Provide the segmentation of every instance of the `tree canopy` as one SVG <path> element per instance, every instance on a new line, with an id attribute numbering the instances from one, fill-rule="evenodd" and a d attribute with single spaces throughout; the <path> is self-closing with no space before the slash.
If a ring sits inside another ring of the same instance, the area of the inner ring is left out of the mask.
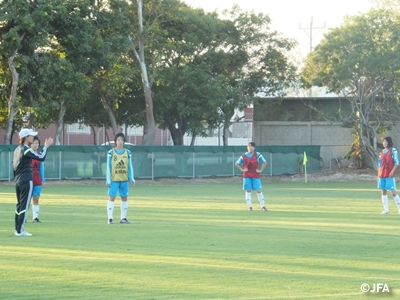
<path id="1" fill-rule="evenodd" d="M 11 134 L 23 126 L 46 127 L 51 123 L 57 123 L 56 141 L 60 142 L 61 129 L 64 123 L 79 122 L 87 125 L 112 127 L 115 133 L 118 125 L 143 125 L 149 136 L 145 143 L 151 143 L 152 112 L 155 121 L 160 127 L 169 129 L 175 145 L 183 145 L 183 134 L 204 135 L 209 128 L 221 127 L 228 129 L 236 108 L 241 110 L 250 105 L 257 93 L 273 96 L 281 94 L 294 78 L 295 68 L 289 61 L 287 54 L 295 43 L 270 29 L 271 21 L 267 15 L 244 12 L 235 6 L 223 16 L 190 7 L 178 0 L 163 1 L 85 0 L 53 0 L 41 1 L 13 0 L 0 2 L 1 37 L 0 52 L 1 59 L 0 74 L 3 83 L 0 87 L 0 123 L 7 131 L 6 142 L 11 141 Z"/>
<path id="2" fill-rule="evenodd" d="M 294 42 L 288 39 L 283 38 L 276 32 L 269 28 L 271 22 L 268 16 L 241 11 L 238 7 L 234 6 L 226 15 L 224 19 L 220 19 L 215 13 L 206 14 L 201 10 L 183 9 L 167 22 L 162 23 L 164 30 L 167 34 L 168 46 L 164 55 L 164 62 L 158 70 L 159 79 L 155 88 L 155 99 L 164 105 L 157 105 L 158 113 L 162 118 L 158 119 L 161 126 L 169 129 L 175 144 L 182 144 L 184 134 L 189 132 L 193 137 L 205 134 L 207 129 L 222 126 L 226 130 L 230 125 L 235 109 L 242 110 L 251 104 L 256 94 L 261 93 L 270 96 L 277 95 L 285 89 L 294 78 L 295 68 L 289 61 L 286 54 L 293 48 Z M 227 145 L 227 138 L 224 138 L 224 144 Z"/>
<path id="3" fill-rule="evenodd" d="M 400 70 L 400 21 L 399 14 L 393 11 L 372 9 L 368 13 L 347 18 L 342 26 L 332 29 L 308 57 L 303 73 L 303 79 L 306 86 L 315 85 L 328 87 L 329 91 L 344 94 L 351 104 L 352 110 L 348 112 L 341 112 L 344 123 L 353 127 L 359 139 L 360 147 L 375 163 L 377 154 L 377 136 L 389 128 L 395 122 L 399 120 Z"/>

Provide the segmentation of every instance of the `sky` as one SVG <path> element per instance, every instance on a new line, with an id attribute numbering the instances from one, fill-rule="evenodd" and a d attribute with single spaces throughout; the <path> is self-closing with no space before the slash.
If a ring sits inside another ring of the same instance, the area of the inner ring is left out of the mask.
<path id="1" fill-rule="evenodd" d="M 272 21 L 271 26 L 274 29 L 282 33 L 284 37 L 296 39 L 299 44 L 297 51 L 301 56 L 305 56 L 310 50 L 309 46 L 315 47 L 323 37 L 323 34 L 328 32 L 328 28 L 338 27 L 343 21 L 344 15 L 354 15 L 367 12 L 373 5 L 370 0 L 181 0 L 194 8 L 202 8 L 206 11 L 210 12 L 216 10 L 221 11 L 226 8 L 231 8 L 233 4 L 238 4 L 242 10 L 247 11 L 254 10 L 256 13 L 261 12 L 269 15 Z M 312 40 L 310 45 L 310 29 L 312 26 Z"/>

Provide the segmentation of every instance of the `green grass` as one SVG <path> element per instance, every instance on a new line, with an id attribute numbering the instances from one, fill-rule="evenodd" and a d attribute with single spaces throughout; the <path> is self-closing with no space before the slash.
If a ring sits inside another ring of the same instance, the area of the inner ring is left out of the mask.
<path id="1" fill-rule="evenodd" d="M 38 224 L 28 223 L 25 228 L 35 236 L 23 238 L 14 236 L 14 222 L 15 195 L 13 185 L 0 186 L 0 299 L 243 299 L 373 299 L 388 296 L 392 299 L 400 297 L 400 264 L 399 260 L 400 230 L 400 217 L 393 201 L 390 202 L 391 215 L 381 216 L 380 192 L 371 183 L 264 183 L 264 192 L 270 212 L 262 212 L 253 192 L 253 212 L 247 211 L 239 178 L 237 184 L 200 184 L 141 185 L 140 181 L 130 191 L 130 203 L 128 215 L 131 225 L 106 225 L 106 185 L 49 185 L 43 190 L 40 217 L 44 223 Z M 363 284 L 386 283 L 390 289 L 390 294 L 362 293 L 359 287 Z M 113 212 L 116 220 L 119 216 L 119 199 Z"/>

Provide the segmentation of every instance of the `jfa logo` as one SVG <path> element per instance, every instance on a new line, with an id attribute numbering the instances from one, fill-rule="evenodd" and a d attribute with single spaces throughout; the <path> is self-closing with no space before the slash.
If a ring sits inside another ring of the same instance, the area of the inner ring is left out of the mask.
<path id="1" fill-rule="evenodd" d="M 378 293 L 390 293 L 390 290 L 387 284 L 385 283 L 373 283 L 371 287 L 368 283 L 365 283 L 361 285 L 361 291 L 367 293 L 365 292 Z"/>

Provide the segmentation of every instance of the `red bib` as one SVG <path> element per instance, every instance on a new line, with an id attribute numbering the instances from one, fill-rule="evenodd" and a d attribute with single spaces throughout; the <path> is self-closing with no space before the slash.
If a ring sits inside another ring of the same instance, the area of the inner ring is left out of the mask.
<path id="1" fill-rule="evenodd" d="M 259 173 L 256 172 L 256 169 L 258 169 L 258 160 L 256 152 L 254 152 L 252 156 L 250 158 L 248 157 L 244 154 L 242 156 L 244 162 L 243 163 L 243 167 L 248 169 L 248 171 L 243 173 L 243 176 L 246 178 L 259 178 Z"/>
<path id="2" fill-rule="evenodd" d="M 378 177 L 381 178 L 389 177 L 389 175 L 394 166 L 394 161 L 392 155 L 392 148 L 390 148 L 387 152 L 387 153 L 380 152 L 380 155 L 381 165 L 379 168 L 378 173 Z"/>

